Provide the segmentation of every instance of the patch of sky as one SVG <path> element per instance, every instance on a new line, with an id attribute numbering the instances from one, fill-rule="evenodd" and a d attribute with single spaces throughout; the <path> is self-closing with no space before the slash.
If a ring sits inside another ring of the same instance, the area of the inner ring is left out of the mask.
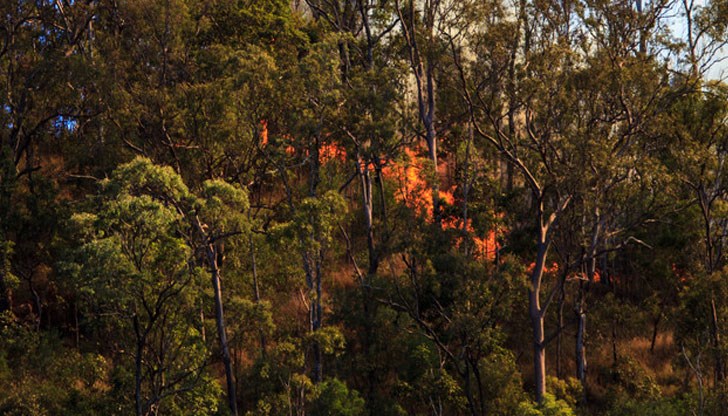
<path id="1" fill-rule="evenodd" d="M 69 116 L 60 115 L 54 119 L 53 124 L 55 129 L 57 133 L 67 132 L 71 132 L 75 131 L 79 124 L 77 119 L 73 117 Z"/>
<path id="2" fill-rule="evenodd" d="M 677 0 L 672 2 L 666 18 L 667 24 L 674 38 L 679 41 L 685 42 L 689 35 L 686 14 L 686 8 L 692 8 L 694 16 L 703 8 L 709 5 L 712 0 Z M 700 62 L 705 70 L 705 75 L 708 79 L 717 80 L 724 80 L 728 79 L 728 49 L 725 45 L 716 49 L 714 54 L 711 55 L 709 62 Z M 699 40 L 698 45 L 698 49 L 708 46 L 709 39 L 704 38 Z M 680 65 L 677 60 L 672 60 L 675 64 Z"/>

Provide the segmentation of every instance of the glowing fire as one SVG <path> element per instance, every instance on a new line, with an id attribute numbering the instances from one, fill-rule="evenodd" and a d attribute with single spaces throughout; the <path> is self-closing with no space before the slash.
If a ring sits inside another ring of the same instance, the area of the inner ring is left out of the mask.
<path id="1" fill-rule="evenodd" d="M 401 162 L 392 162 L 386 165 L 382 172 L 385 178 L 398 184 L 394 197 L 397 201 L 403 203 L 411 209 L 418 215 L 433 222 L 433 208 L 432 189 L 423 178 L 425 177 L 424 167 L 426 163 L 425 159 L 420 157 L 410 148 L 404 148 L 405 159 Z M 454 230 L 461 229 L 471 236 L 474 244 L 473 254 L 476 259 L 494 260 L 500 248 L 498 241 L 498 236 L 503 234 L 503 230 L 495 229 L 490 230 L 483 236 L 477 236 L 469 218 L 463 226 L 462 218 L 448 217 L 442 220 L 442 228 Z M 449 189 L 438 191 L 439 200 L 441 204 L 453 206 L 457 203 L 454 194 L 454 186 Z M 448 172 L 446 163 L 440 163 L 437 170 L 440 179 L 446 179 Z M 456 244 L 459 248 L 463 242 L 463 237 L 457 237 Z"/>
<path id="2" fill-rule="evenodd" d="M 404 151 L 402 160 L 398 161 L 391 160 L 385 161 L 382 170 L 383 177 L 388 181 L 397 184 L 394 196 L 396 201 L 412 209 L 414 213 L 430 222 L 434 220 L 433 207 L 432 188 L 425 179 L 427 175 L 425 168 L 427 162 L 426 158 L 418 156 L 417 152 L 408 146 Z M 504 230 L 497 228 L 490 230 L 481 236 L 477 235 L 469 218 L 464 225 L 462 218 L 448 217 L 442 219 L 442 228 L 448 230 L 462 230 L 473 239 L 473 256 L 478 259 L 489 260 L 494 260 L 500 248 L 498 237 L 504 234 Z M 335 143 L 329 143 L 321 146 L 318 153 L 320 163 L 326 164 L 332 161 L 346 161 L 347 152 L 343 147 Z M 456 202 L 454 191 L 454 185 L 448 189 L 438 190 L 440 204 L 454 206 Z M 260 120 L 260 142 L 263 147 L 269 144 L 268 120 Z M 439 163 L 436 170 L 442 184 L 446 183 L 450 174 L 448 163 Z M 287 145 L 284 150 L 290 156 L 294 156 L 297 150 L 291 145 Z M 456 237 L 456 247 L 462 247 L 464 236 Z M 360 161 L 361 168 L 375 168 L 370 164 Z M 290 143 L 292 137 L 284 135 L 283 139 Z M 309 155 L 308 151 L 304 151 L 305 157 Z"/>
<path id="3" fill-rule="evenodd" d="M 689 277 L 685 270 L 677 265 L 678 264 L 673 263 L 671 266 L 672 271 L 674 276 L 677 278 L 680 283 L 685 284 L 689 282 Z"/>
<path id="4" fill-rule="evenodd" d="M 498 241 L 498 236 L 504 232 L 497 227 L 486 232 L 484 236 L 477 236 L 470 219 L 465 222 L 464 230 L 468 235 L 472 236 L 473 246 L 472 254 L 476 259 L 494 261 L 501 247 Z M 463 220 L 460 218 L 444 218 L 442 222 L 443 229 L 463 230 Z M 463 244 L 463 237 L 458 237 L 455 244 L 459 247 Z"/>
<path id="5" fill-rule="evenodd" d="M 320 163 L 325 164 L 333 160 L 345 161 L 346 157 L 346 150 L 342 147 L 335 143 L 328 144 L 324 144 L 319 150 L 319 159 Z"/>
<path id="6" fill-rule="evenodd" d="M 423 176 L 423 168 L 422 159 L 418 157 L 414 151 L 409 148 L 405 148 L 404 153 L 405 159 L 401 162 L 397 162 L 393 161 L 385 166 L 382 171 L 385 178 L 395 181 L 398 186 L 395 192 L 394 196 L 397 201 L 403 203 L 414 211 L 419 215 L 423 216 L 432 217 L 432 203 L 431 194 L 428 196 L 430 189 L 422 178 Z"/>
<path id="7" fill-rule="evenodd" d="M 589 280 L 588 275 L 587 273 L 583 272 L 575 272 L 568 275 L 566 280 L 568 281 L 575 280 L 582 280 L 587 281 Z M 598 283 L 601 281 L 601 277 L 600 273 L 598 269 L 595 269 L 593 277 L 593 281 L 594 283 Z"/>
<path id="8" fill-rule="evenodd" d="M 557 263 L 553 262 L 550 267 L 547 263 L 544 266 L 543 274 L 549 274 L 558 272 L 559 268 Z M 532 273 L 535 267 L 535 262 L 533 262 L 527 266 L 527 271 L 529 274 Z"/>
<path id="9" fill-rule="evenodd" d="M 268 143 L 268 125 L 267 120 L 261 120 L 260 123 L 261 127 L 260 136 L 261 142 L 261 146 L 266 146 Z"/>

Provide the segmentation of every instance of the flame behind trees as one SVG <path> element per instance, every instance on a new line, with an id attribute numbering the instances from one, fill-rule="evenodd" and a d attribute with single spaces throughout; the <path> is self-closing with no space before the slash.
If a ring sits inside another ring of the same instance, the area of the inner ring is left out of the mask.
<path id="1" fill-rule="evenodd" d="M 386 182 L 390 183 L 394 189 L 394 199 L 408 208 L 417 216 L 430 223 L 434 221 L 432 186 L 427 183 L 427 159 L 421 156 L 411 147 L 404 147 L 401 157 L 390 159 L 380 158 L 383 164 L 382 174 Z M 466 237 L 472 240 L 472 255 L 477 259 L 492 261 L 496 259 L 497 254 L 501 247 L 498 240 L 505 235 L 506 230 L 500 226 L 495 226 L 483 233 L 477 233 L 470 218 L 463 221 L 462 217 L 452 216 L 442 218 L 442 229 L 447 230 L 461 230 Z M 334 161 L 342 163 L 347 159 L 346 149 L 333 142 L 324 145 L 318 150 L 320 163 L 325 164 Z M 455 195 L 459 189 L 454 185 L 446 190 L 438 190 L 438 201 L 447 206 L 454 206 L 459 202 Z M 446 183 L 449 169 L 445 160 L 438 165 L 437 173 L 441 183 Z M 267 123 L 264 119 L 261 123 L 261 147 L 269 144 Z M 286 149 L 286 153 L 290 156 L 295 155 L 295 149 L 289 145 Z M 460 235 L 456 240 L 457 247 L 461 247 L 465 239 Z M 371 170 L 375 169 L 370 161 L 367 167 Z M 502 213 L 496 216 L 502 219 Z"/>

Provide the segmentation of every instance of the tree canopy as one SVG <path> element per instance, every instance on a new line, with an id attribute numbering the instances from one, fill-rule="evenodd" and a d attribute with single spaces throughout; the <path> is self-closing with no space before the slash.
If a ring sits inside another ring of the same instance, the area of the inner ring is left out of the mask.
<path id="1" fill-rule="evenodd" d="M 728 6 L 725 1 L 475 0 L 235 0 L 36 0 L 11 0 L 0 3 L 0 411 L 9 415 L 533 415 L 722 415 L 728 395 L 728 86 L 722 78 L 728 44 Z"/>

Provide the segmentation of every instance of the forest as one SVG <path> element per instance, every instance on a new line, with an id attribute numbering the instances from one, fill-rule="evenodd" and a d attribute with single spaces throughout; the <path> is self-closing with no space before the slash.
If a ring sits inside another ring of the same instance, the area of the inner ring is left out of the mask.
<path id="1" fill-rule="evenodd" d="M 728 57 L 728 0 L 1 0 L 0 17 L 0 415 L 439 416 L 701 416 L 728 415 L 728 82 L 722 80 Z"/>

